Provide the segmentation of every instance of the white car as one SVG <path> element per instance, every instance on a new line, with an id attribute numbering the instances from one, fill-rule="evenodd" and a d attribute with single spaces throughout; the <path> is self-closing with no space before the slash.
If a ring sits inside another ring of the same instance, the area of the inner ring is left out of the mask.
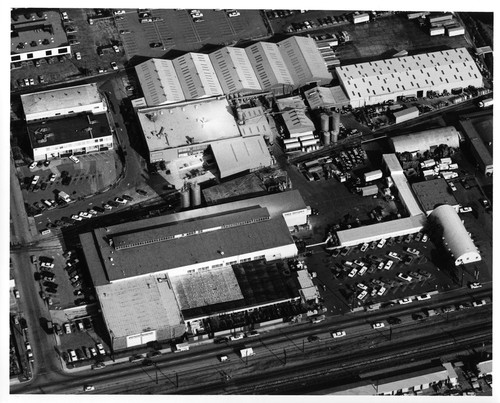
<path id="1" fill-rule="evenodd" d="M 357 283 L 356 286 L 362 290 L 367 290 L 368 288 L 367 286 L 362 283 Z"/>
<path id="2" fill-rule="evenodd" d="M 358 294 L 357 298 L 360 300 L 362 300 L 367 297 L 368 293 L 368 291 L 367 290 L 363 290 L 362 292 Z"/>
<path id="3" fill-rule="evenodd" d="M 361 267 L 365 266 L 365 263 L 359 260 L 355 260 L 353 263 Z"/>
<path id="4" fill-rule="evenodd" d="M 360 268 L 358 272 L 358 275 L 362 276 L 367 272 L 368 268 L 369 267 L 364 266 Z"/>
<path id="5" fill-rule="evenodd" d="M 56 180 L 57 176 L 55 173 L 52 173 L 49 179 L 50 182 L 54 182 Z"/>
<path id="6" fill-rule="evenodd" d="M 416 256 L 419 256 L 420 255 L 420 251 L 417 250 L 413 248 L 409 248 L 409 247 L 405 249 L 406 252 L 412 254 Z"/>
<path id="7" fill-rule="evenodd" d="M 125 205 L 123 204 L 127 204 L 127 200 L 124 199 L 120 197 L 115 197 L 114 201 L 116 202 Z"/>
<path id="8" fill-rule="evenodd" d="M 72 155 L 68 157 L 70 158 L 69 159 L 74 163 L 78 163 L 80 162 L 78 158 L 76 156 Z"/>
<path id="9" fill-rule="evenodd" d="M 379 296 L 383 296 L 386 293 L 387 289 L 387 288 L 383 286 L 377 291 L 377 295 Z"/>
<path id="10" fill-rule="evenodd" d="M 229 16 L 227 17 L 235 17 L 240 16 L 240 13 L 236 10 L 230 10 L 227 15 Z"/>
<path id="11" fill-rule="evenodd" d="M 31 346 L 29 342 L 25 342 L 26 350 L 31 350 Z"/>
<path id="12" fill-rule="evenodd" d="M 74 350 L 70 349 L 69 348 L 68 352 L 70 356 L 72 362 L 78 361 L 77 355 L 76 354 Z"/>
<path id="13" fill-rule="evenodd" d="M 354 268 L 349 272 L 348 277 L 352 278 L 357 274 L 358 270 L 355 268 Z"/>
<path id="14" fill-rule="evenodd" d="M 411 298 L 404 298 L 399 300 L 398 299 L 398 303 L 402 305 L 411 303 L 414 300 Z"/>
<path id="15" fill-rule="evenodd" d="M 113 45 L 112 47 L 115 52 L 118 53 L 120 52 L 119 47 L 117 45 Z"/>
<path id="16" fill-rule="evenodd" d="M 404 274 L 402 273 L 398 273 L 397 277 L 403 280 L 410 282 L 412 281 L 412 277 Z"/>
<path id="17" fill-rule="evenodd" d="M 96 346 L 99 353 L 99 354 L 103 355 L 107 354 L 106 353 L 103 347 L 102 343 L 97 343 Z"/>
<path id="18" fill-rule="evenodd" d="M 74 214 L 71 217 L 71 219 L 78 221 L 82 221 L 84 219 L 81 216 Z"/>
<path id="19" fill-rule="evenodd" d="M 84 390 L 85 392 L 90 391 L 94 391 L 95 389 L 96 388 L 92 385 L 84 385 Z"/>
<path id="20" fill-rule="evenodd" d="M 453 182 L 449 182 L 449 186 L 450 188 L 453 192 L 457 191 L 457 189 Z"/>
<path id="21" fill-rule="evenodd" d="M 76 60 L 80 60 L 82 59 L 81 54 L 80 52 L 76 52 L 75 55 Z"/>
<path id="22" fill-rule="evenodd" d="M 125 10 L 116 10 L 112 13 L 115 15 L 120 15 L 125 14 Z"/>
<path id="23" fill-rule="evenodd" d="M 36 168 L 37 166 L 37 164 L 38 163 L 34 162 L 29 165 L 29 169 L 32 170 Z"/>
<path id="24" fill-rule="evenodd" d="M 67 11 L 66 13 L 65 11 L 61 13 L 62 17 L 63 20 L 65 21 L 69 20 L 69 15 L 68 17 Z"/>
<path id="25" fill-rule="evenodd" d="M 93 209 L 89 209 L 88 212 L 89 214 L 94 215 L 98 215 L 98 212 L 97 211 Z"/>
<path id="26" fill-rule="evenodd" d="M 384 247 L 386 243 L 386 239 L 381 239 L 377 245 L 378 248 L 382 248 Z"/>
<path id="27" fill-rule="evenodd" d="M 361 252 L 365 252 L 368 249 L 369 245 L 368 243 L 364 243 L 361 247 L 360 250 Z"/>
<path id="28" fill-rule="evenodd" d="M 237 333 L 234 335 L 230 336 L 230 340 L 233 341 L 239 340 L 244 338 L 244 333 Z"/>
<path id="29" fill-rule="evenodd" d="M 191 10 L 190 13 L 193 19 L 194 18 L 202 18 L 203 16 L 203 15 L 200 10 Z"/>
<path id="30" fill-rule="evenodd" d="M 114 61 L 110 63 L 110 67 L 111 66 L 113 70 L 117 71 L 118 69 L 118 65 L 117 67 L 116 61 L 115 63 Z"/>
<path id="31" fill-rule="evenodd" d="M 417 295 L 417 300 L 421 301 L 431 299 L 431 296 L 428 294 L 423 294 L 418 296 Z"/>
<path id="32" fill-rule="evenodd" d="M 92 356 L 93 357 L 97 356 L 97 352 L 95 348 L 93 347 L 89 347 L 89 350 Z"/>
<path id="33" fill-rule="evenodd" d="M 478 301 L 473 301 L 473 303 L 472 303 L 474 307 L 477 307 L 482 306 L 486 304 L 486 301 L 485 300 L 482 300 Z"/>
<path id="34" fill-rule="evenodd" d="M 316 317 L 312 319 L 311 318 L 311 323 L 319 323 L 325 320 L 327 318 L 323 315 L 321 315 Z"/>
<path id="35" fill-rule="evenodd" d="M 472 282 L 474 283 L 470 283 L 469 286 L 471 289 L 475 289 L 483 287 L 482 286 L 482 284 L 478 282 Z"/>
<path id="36" fill-rule="evenodd" d="M 401 256 L 398 253 L 394 252 L 388 252 L 387 255 L 392 258 L 399 260 L 402 260 Z"/>
<path id="37" fill-rule="evenodd" d="M 394 263 L 394 261 L 390 260 L 388 260 L 384 266 L 384 270 L 390 270 L 392 267 Z"/>
<path id="38" fill-rule="evenodd" d="M 468 207 L 463 207 L 459 208 L 459 213 L 465 213 L 472 212 L 472 207 L 470 207 L 466 206 Z"/>
<path id="39" fill-rule="evenodd" d="M 333 338 L 338 338 L 346 336 L 346 332 L 344 331 L 336 331 L 338 332 L 332 332 L 331 335 Z"/>
<path id="40" fill-rule="evenodd" d="M 385 324 L 382 322 L 376 322 L 378 323 L 373 323 L 372 326 L 373 329 L 377 329 L 385 327 Z"/>
<path id="41" fill-rule="evenodd" d="M 421 241 L 424 243 L 428 241 L 428 236 L 427 234 L 423 234 Z"/>
<path id="42" fill-rule="evenodd" d="M 380 262 L 377 267 L 377 270 L 381 270 L 385 267 L 385 263 L 384 262 Z"/>
<path id="43" fill-rule="evenodd" d="M 86 212 L 80 212 L 79 215 L 80 217 L 87 218 L 87 219 L 92 218 L 92 215 Z"/>

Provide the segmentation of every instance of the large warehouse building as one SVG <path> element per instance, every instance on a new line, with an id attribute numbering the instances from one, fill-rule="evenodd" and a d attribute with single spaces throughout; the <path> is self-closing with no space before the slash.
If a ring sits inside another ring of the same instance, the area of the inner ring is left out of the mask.
<path id="1" fill-rule="evenodd" d="M 272 262 L 296 256 L 297 249 L 289 231 L 289 224 L 297 221 L 297 216 L 302 215 L 307 220 L 308 209 L 304 209 L 297 192 L 286 192 L 281 194 L 195 210 L 97 229 L 79 236 L 109 334 L 113 350 L 125 349 L 156 340 L 167 340 L 181 336 L 185 331 L 184 320 L 238 309 L 254 308 L 260 304 L 300 298 L 298 289 L 291 293 L 286 291 Z M 258 295 L 248 289 L 254 281 L 258 287 L 268 287 L 273 295 Z M 290 223 L 283 217 L 289 213 L 293 214 Z M 254 272 L 259 272 L 259 278 L 252 277 Z M 262 284 L 263 279 L 274 286 Z"/>
<path id="2" fill-rule="evenodd" d="M 77 154 L 82 154 L 113 149 L 113 137 L 106 112 L 107 106 L 105 100 L 98 91 L 96 84 L 89 84 L 58 89 L 22 95 L 21 99 L 27 123 L 27 131 L 33 153 L 33 161 L 42 161 Z"/>
<path id="3" fill-rule="evenodd" d="M 433 146 L 437 146 L 444 144 L 453 148 L 459 148 L 460 144 L 460 133 L 452 126 L 417 132 L 405 135 L 400 135 L 396 137 L 392 137 L 391 140 L 395 153 L 401 153 L 406 152 L 415 153 L 419 152 L 422 153 L 428 150 Z"/>
<path id="4" fill-rule="evenodd" d="M 474 60 L 465 47 L 416 55 L 337 67 L 336 72 L 340 82 L 350 100 L 352 107 L 361 107 L 391 100 L 395 101 L 398 96 L 413 96 L 422 97 L 430 90 L 438 92 L 449 91 L 456 88 L 464 88 L 468 86 L 483 87 L 482 76 Z"/>
<path id="5" fill-rule="evenodd" d="M 482 117 L 467 116 L 466 119 L 462 119 L 459 121 L 460 127 L 465 135 L 469 147 L 483 175 L 489 176 L 493 175 L 493 140 L 492 119 L 492 115 L 486 118 Z M 484 132 L 482 137 L 479 131 Z M 485 142 L 484 136 L 487 140 Z"/>
<path id="6" fill-rule="evenodd" d="M 455 209 L 449 205 L 442 205 L 435 208 L 428 218 L 435 224 L 434 229 L 436 235 L 440 235 L 444 246 L 451 255 L 456 266 L 469 263 L 480 261 L 481 257 L 477 248 L 474 244 Z"/>

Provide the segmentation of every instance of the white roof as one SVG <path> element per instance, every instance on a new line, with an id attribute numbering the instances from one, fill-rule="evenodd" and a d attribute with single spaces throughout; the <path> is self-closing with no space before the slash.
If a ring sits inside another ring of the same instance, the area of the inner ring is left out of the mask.
<path id="1" fill-rule="evenodd" d="M 181 85 L 184 95 L 186 99 L 195 99 L 204 97 L 222 95 L 223 92 L 209 56 L 205 54 L 197 53 L 188 53 L 173 60 L 173 64 Z"/>
<path id="2" fill-rule="evenodd" d="M 336 232 L 341 246 L 352 246 L 363 243 L 413 233 L 420 231 L 424 226 L 426 219 L 425 214 L 420 214 L 422 215 L 410 217 L 364 226 L 358 227 Z"/>
<path id="3" fill-rule="evenodd" d="M 382 157 L 384 162 L 392 177 L 396 176 L 394 175 L 399 175 L 404 174 L 404 172 L 400 163 L 395 154 L 391 153 L 392 154 L 383 154 Z"/>
<path id="4" fill-rule="evenodd" d="M 217 74 L 222 88 L 225 94 L 229 94 L 241 91 L 261 91 L 261 87 L 245 50 L 241 48 L 225 47 L 210 54 L 210 58 Z"/>
<path id="5" fill-rule="evenodd" d="M 253 67 L 260 84 L 263 90 L 267 90 L 275 86 L 284 85 L 294 85 L 293 79 L 284 61 L 277 44 L 266 42 L 259 42 L 244 49 L 245 50 Z"/>
<path id="6" fill-rule="evenodd" d="M 174 293 L 167 281 L 158 282 L 156 276 L 151 276 L 130 279 L 126 281 L 120 281 L 107 285 L 95 287 L 102 310 L 103 316 L 108 328 L 113 334 L 114 338 L 137 334 L 147 331 L 168 328 L 167 335 L 174 335 L 184 331 L 184 326 Z"/>
<path id="7" fill-rule="evenodd" d="M 226 98 L 219 99 L 208 99 L 195 102 L 177 104 L 170 106 L 164 106 L 141 109 L 136 113 L 140 123 L 150 152 L 185 146 L 191 144 L 204 143 L 217 140 L 239 136 L 238 128 L 230 107 Z"/>
<path id="8" fill-rule="evenodd" d="M 455 209 L 449 205 L 442 205 L 435 208 L 432 212 L 429 217 L 435 219 L 441 224 L 443 232 L 442 235 L 443 243 L 446 249 L 451 253 L 456 265 L 472 262 L 479 261 L 481 260 L 478 250 L 474 244 Z"/>
<path id="9" fill-rule="evenodd" d="M 314 284 L 307 270 L 298 270 L 297 273 L 297 278 L 299 282 L 300 287 L 304 289 L 305 288 L 313 287 L 315 285 Z"/>
<path id="10" fill-rule="evenodd" d="M 289 97 L 277 99 L 276 98 L 276 103 L 280 111 L 283 111 L 288 109 L 292 109 L 296 108 L 305 110 L 306 108 L 305 104 L 301 96 L 293 96 Z"/>
<path id="11" fill-rule="evenodd" d="M 295 84 L 301 86 L 310 82 L 317 81 L 326 84 L 332 80 L 332 74 L 329 72 L 325 62 L 313 38 L 298 36 L 292 36 L 278 43 L 281 53 Z"/>
<path id="12" fill-rule="evenodd" d="M 88 84 L 71 87 L 67 87 L 21 95 L 21 98 L 25 115 L 30 115 L 57 110 L 102 103 L 102 100 L 97 88 L 97 83 Z"/>
<path id="13" fill-rule="evenodd" d="M 294 134 L 301 133 L 311 132 L 315 130 L 315 126 L 311 120 L 306 114 L 304 110 L 300 109 L 290 109 L 292 110 L 287 110 L 282 113 L 283 120 L 290 134 Z"/>
<path id="14" fill-rule="evenodd" d="M 464 82 L 481 79 L 481 74 L 474 60 L 465 48 L 447 50 L 422 54 L 342 66 L 336 68 L 337 75 L 350 99 L 365 99 L 377 95 L 404 92 L 413 90 L 432 89 L 444 83 L 448 84 L 455 83 L 459 87 L 464 87 Z"/>
<path id="15" fill-rule="evenodd" d="M 272 136 L 272 130 L 270 126 L 267 118 L 261 105 L 250 108 L 242 109 L 242 113 L 244 117 L 244 124 L 238 126 L 242 137 L 259 135 L 263 136 L 265 135 Z"/>
<path id="16" fill-rule="evenodd" d="M 423 213 L 415 197 L 408 181 L 405 175 L 395 174 L 397 175 L 391 176 L 399 194 L 399 197 L 401 201 L 405 206 L 410 216 L 417 216 Z"/>
<path id="17" fill-rule="evenodd" d="M 396 153 L 409 152 L 421 152 L 429 150 L 431 146 L 437 146 L 444 143 L 450 147 L 457 148 L 460 146 L 460 133 L 452 126 L 445 127 L 434 129 L 393 137 L 391 139 Z"/>
<path id="18" fill-rule="evenodd" d="M 304 96 L 312 110 L 323 107 L 329 108 L 338 106 L 337 107 L 348 104 L 349 100 L 340 86 L 334 87 L 318 87 L 312 88 L 304 92 Z"/>
<path id="19" fill-rule="evenodd" d="M 212 151 L 219 167 L 221 178 L 229 176 L 248 170 L 271 165 L 271 157 L 265 142 L 261 136 L 251 136 L 253 137 L 238 138 L 217 142 L 212 144 Z"/>
<path id="20" fill-rule="evenodd" d="M 136 72 L 148 106 L 153 106 L 184 101 L 185 97 L 178 77 L 173 64 L 172 60 L 156 59 L 151 59 L 140 64 L 135 67 Z"/>

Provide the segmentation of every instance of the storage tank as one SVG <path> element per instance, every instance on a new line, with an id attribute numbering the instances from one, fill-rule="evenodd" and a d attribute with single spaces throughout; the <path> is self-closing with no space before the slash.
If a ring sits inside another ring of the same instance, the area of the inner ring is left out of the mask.
<path id="1" fill-rule="evenodd" d="M 330 131 L 330 140 L 332 144 L 336 144 L 338 140 L 338 135 L 339 133 L 334 131 Z"/>
<path id="2" fill-rule="evenodd" d="M 237 122 L 239 125 L 243 125 L 244 123 L 244 118 L 243 114 L 242 109 L 239 105 L 236 109 L 237 117 Z"/>
<path id="3" fill-rule="evenodd" d="M 340 128 L 340 113 L 338 109 L 334 109 L 336 110 L 332 111 L 331 118 L 332 118 L 331 125 L 331 143 L 335 144 L 338 140 L 338 136 Z"/>
<path id="4" fill-rule="evenodd" d="M 190 207 L 190 193 L 189 188 L 188 186 L 184 186 L 180 191 L 181 199 L 181 208 L 186 209 Z"/>
<path id="5" fill-rule="evenodd" d="M 329 145 L 330 143 L 330 132 L 326 131 L 323 131 L 322 134 L 322 141 L 323 145 Z"/>
<path id="6" fill-rule="evenodd" d="M 329 118 L 328 114 L 324 113 L 323 112 L 320 116 L 321 122 L 321 131 L 324 132 L 328 132 L 329 130 Z"/>
<path id="7" fill-rule="evenodd" d="M 201 205 L 201 191 L 200 187 L 198 183 L 193 183 L 191 187 L 192 205 L 194 207 Z"/>

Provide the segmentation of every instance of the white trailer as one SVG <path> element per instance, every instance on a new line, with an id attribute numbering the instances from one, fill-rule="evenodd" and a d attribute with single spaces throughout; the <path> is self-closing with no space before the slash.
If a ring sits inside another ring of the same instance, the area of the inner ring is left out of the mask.
<path id="1" fill-rule="evenodd" d="M 441 171 L 440 173 L 443 178 L 447 180 L 456 178 L 458 177 L 458 173 L 450 171 Z"/>
<path id="2" fill-rule="evenodd" d="M 182 343 L 176 344 L 174 352 L 188 351 L 189 349 L 189 343 L 185 342 L 187 343 Z"/>
<path id="3" fill-rule="evenodd" d="M 374 180 L 381 179 L 383 176 L 383 174 L 381 170 L 375 170 L 373 171 L 367 172 L 364 174 L 364 178 L 365 182 L 369 182 Z"/>
<path id="4" fill-rule="evenodd" d="M 60 191 L 57 196 L 60 199 L 67 203 L 69 203 L 71 200 L 70 196 L 65 192 L 64 191 Z"/>
<path id="5" fill-rule="evenodd" d="M 479 107 L 484 108 L 484 107 L 488 107 L 493 105 L 493 98 L 488 98 L 479 102 Z"/>
<path id="6" fill-rule="evenodd" d="M 420 165 L 421 168 L 430 168 L 435 166 L 436 164 L 435 160 L 431 159 L 423 161 Z"/>
<path id="7" fill-rule="evenodd" d="M 379 190 L 377 185 L 370 185 L 368 186 L 362 187 L 360 188 L 360 192 L 362 196 L 372 196 L 377 195 Z"/>
<path id="8" fill-rule="evenodd" d="M 369 14 L 365 13 L 361 13 L 353 16 L 353 23 L 356 24 L 367 22 L 371 21 L 370 20 L 370 18 Z"/>
<path id="9" fill-rule="evenodd" d="M 243 358 L 248 357 L 255 355 L 253 348 L 249 347 L 251 348 L 244 348 L 240 350 L 241 357 Z"/>
<path id="10" fill-rule="evenodd" d="M 447 34 L 449 37 L 461 35 L 465 35 L 465 31 L 464 27 L 460 26 L 456 26 L 454 27 L 447 27 Z"/>
<path id="11" fill-rule="evenodd" d="M 443 27 L 431 27 L 429 30 L 429 32 L 430 36 L 434 36 L 443 35 L 445 34 L 445 28 Z"/>

